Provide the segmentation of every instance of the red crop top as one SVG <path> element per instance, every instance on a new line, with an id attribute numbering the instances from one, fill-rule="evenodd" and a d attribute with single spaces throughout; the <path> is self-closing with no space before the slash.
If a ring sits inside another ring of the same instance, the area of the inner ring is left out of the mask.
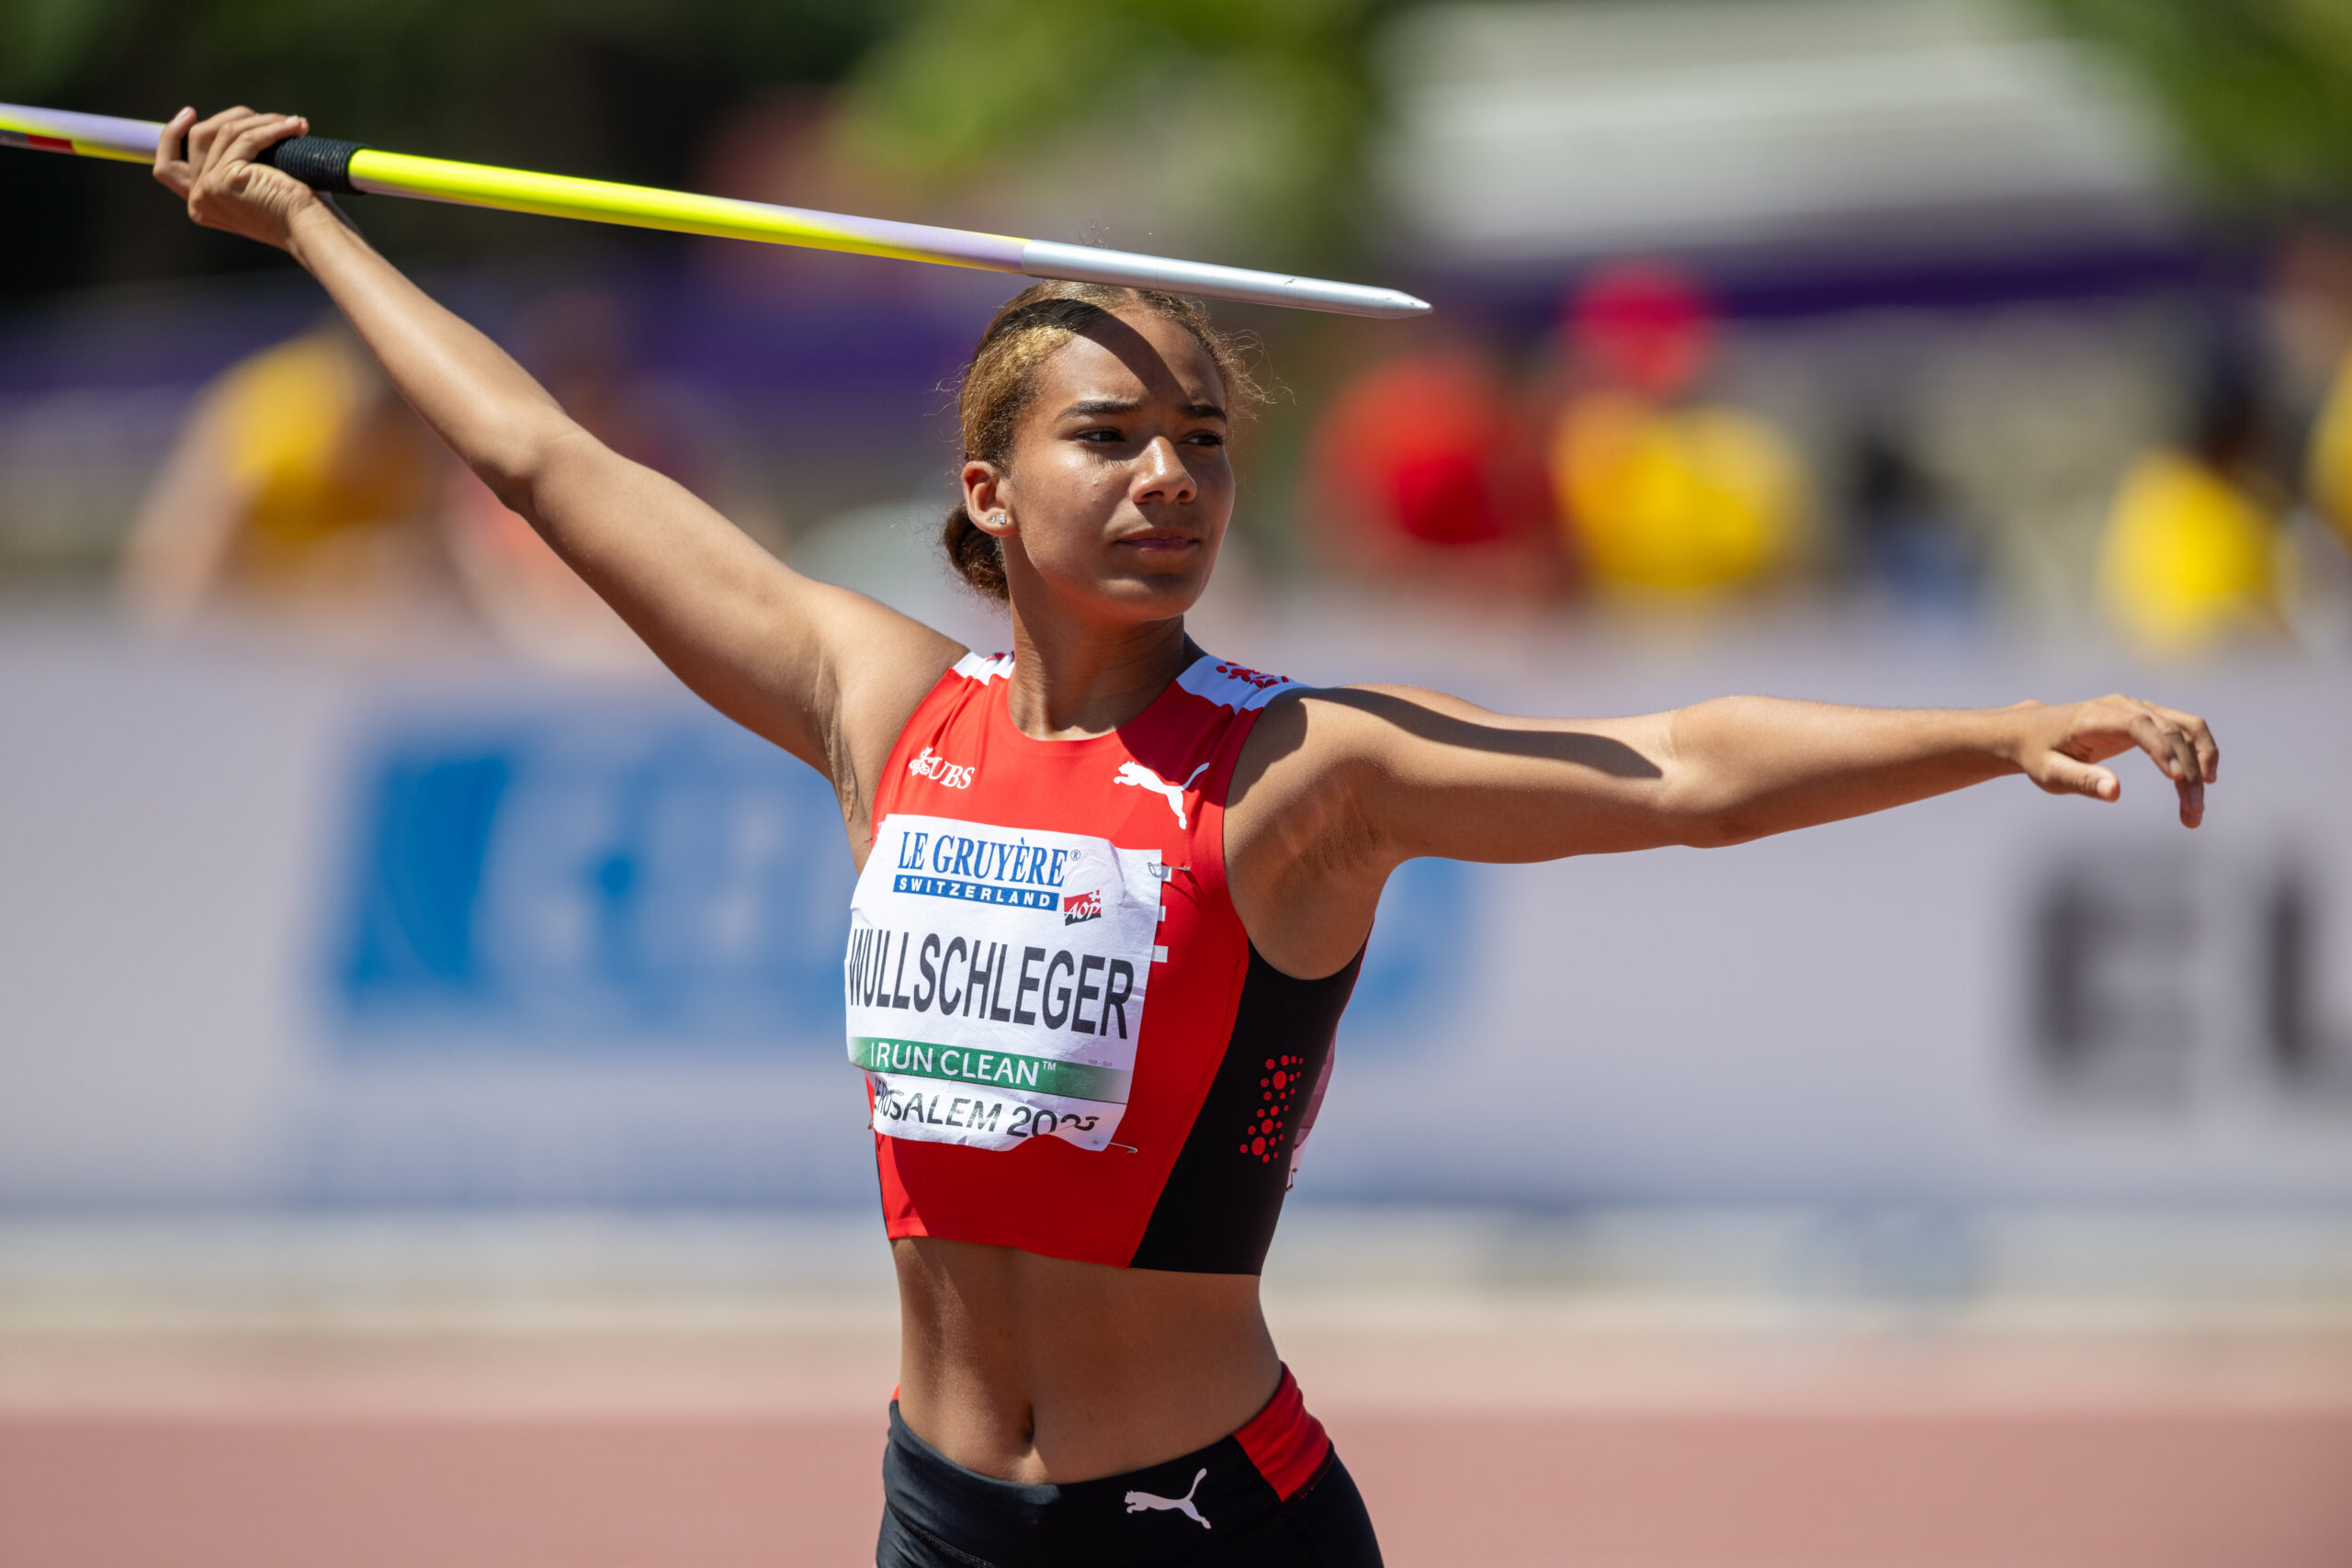
<path id="1" fill-rule="evenodd" d="M 1102 738 L 1045 742 L 1021 733 L 1006 711 L 1012 657 L 969 655 L 941 678 L 899 737 L 874 802 L 875 840 L 854 897 L 846 976 L 850 1060 L 865 1072 L 888 1234 L 963 1239 L 1123 1267 L 1250 1274 L 1261 1271 L 1295 1161 L 1324 1091 L 1335 1029 L 1358 964 L 1315 982 L 1284 976 L 1256 953 L 1228 897 L 1222 849 L 1223 810 L 1237 758 L 1262 707 L 1291 682 L 1203 656 L 1130 723 Z"/>

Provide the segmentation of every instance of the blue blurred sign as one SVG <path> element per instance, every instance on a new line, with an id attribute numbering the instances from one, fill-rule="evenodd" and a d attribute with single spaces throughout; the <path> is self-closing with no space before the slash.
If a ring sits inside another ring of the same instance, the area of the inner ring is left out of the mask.
<path id="1" fill-rule="evenodd" d="M 1445 1045 L 1443 1021 L 1458 1016 L 1457 1004 L 1469 970 L 1474 878 L 1486 869 L 1447 860 L 1419 859 L 1406 862 L 1393 874 L 1384 892 L 1361 975 L 1340 1028 L 1340 1046 L 1347 1058 L 1419 1055 Z"/>
<path id="2" fill-rule="evenodd" d="M 672 710 L 654 714 L 576 713 L 459 728 L 446 719 L 388 727 L 368 754 L 332 993 L 344 1045 L 369 1051 L 514 1044 L 638 1050 L 726 1047 L 768 1051 L 837 1035 L 851 863 L 831 790 L 804 765 L 714 716 Z"/>

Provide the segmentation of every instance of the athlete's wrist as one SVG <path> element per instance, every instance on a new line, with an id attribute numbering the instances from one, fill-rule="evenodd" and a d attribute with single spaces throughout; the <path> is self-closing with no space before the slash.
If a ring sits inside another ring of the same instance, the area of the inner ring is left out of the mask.
<path id="1" fill-rule="evenodd" d="M 358 241 L 358 235 L 325 200 L 314 197 L 298 206 L 289 213 L 285 227 L 284 247 L 294 259 L 315 276 L 333 245 Z"/>
<path id="2" fill-rule="evenodd" d="M 2028 759 L 2041 715 L 2047 705 L 2037 700 L 2029 699 L 2002 707 L 1977 711 L 1975 716 L 1982 723 L 1980 749 L 2006 773 L 2028 773 Z"/>

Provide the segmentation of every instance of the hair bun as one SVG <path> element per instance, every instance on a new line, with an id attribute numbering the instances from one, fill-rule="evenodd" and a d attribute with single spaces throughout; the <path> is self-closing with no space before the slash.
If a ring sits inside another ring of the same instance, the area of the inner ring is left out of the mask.
<path id="1" fill-rule="evenodd" d="M 945 516 L 942 537 L 943 546 L 954 568 L 970 587 L 987 596 L 1000 600 L 1010 599 L 1001 541 L 974 524 L 966 506 L 958 503 Z"/>

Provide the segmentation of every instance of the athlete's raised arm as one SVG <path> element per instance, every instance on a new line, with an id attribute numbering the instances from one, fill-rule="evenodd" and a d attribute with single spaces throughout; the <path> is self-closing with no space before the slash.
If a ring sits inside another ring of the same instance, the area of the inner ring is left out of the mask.
<path id="1" fill-rule="evenodd" d="M 156 178 L 185 199 L 194 220 L 284 248 L 321 282 L 405 396 L 437 434 L 614 608 L 683 681 L 717 708 L 814 766 L 833 781 L 854 826 L 861 819 L 875 777 L 908 714 L 962 649 L 949 639 L 865 596 L 800 577 L 682 486 L 613 452 L 578 425 L 536 381 L 490 339 L 430 299 L 298 180 L 251 160 L 269 144 L 308 130 L 300 118 L 258 114 L 240 107 L 199 122 L 189 109 L 169 121 L 157 150 Z"/>
<path id="2" fill-rule="evenodd" d="M 2143 750 L 2177 788 L 2181 824 L 2198 826 L 2219 752 L 2202 718 L 2123 696 L 1981 710 L 1880 710 L 1754 696 L 1727 697 L 1641 717 L 1585 721 L 1510 717 L 1434 692 L 1370 686 L 1317 691 L 1271 707 L 1245 753 L 1227 829 L 1236 897 L 1272 961 L 1303 975 L 1336 968 L 1362 940 L 1380 888 L 1396 864 L 1421 855 L 1486 862 L 1522 862 L 1673 845 L 1720 846 L 1885 809 L 2010 773 L 2024 773 L 2045 791 L 2116 801 L 2121 783 L 2102 762 L 2129 750 Z M 1268 942 L 1299 949 L 1288 964 Z"/>

